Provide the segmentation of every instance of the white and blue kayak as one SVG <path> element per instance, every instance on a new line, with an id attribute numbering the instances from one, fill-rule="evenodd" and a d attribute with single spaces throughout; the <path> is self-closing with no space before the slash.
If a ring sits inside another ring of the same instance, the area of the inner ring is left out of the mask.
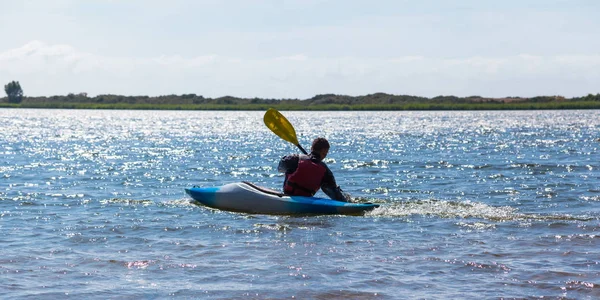
<path id="1" fill-rule="evenodd" d="M 217 187 L 194 187 L 185 189 L 186 193 L 191 196 L 194 200 L 206 206 L 217 209 L 238 212 L 257 214 L 272 214 L 291 215 L 298 214 L 302 215 L 325 214 L 359 215 L 380 206 L 372 203 L 352 203 L 333 200 L 323 198 L 299 196 L 290 196 L 268 189 L 257 186 L 247 182 L 236 182 Z"/>

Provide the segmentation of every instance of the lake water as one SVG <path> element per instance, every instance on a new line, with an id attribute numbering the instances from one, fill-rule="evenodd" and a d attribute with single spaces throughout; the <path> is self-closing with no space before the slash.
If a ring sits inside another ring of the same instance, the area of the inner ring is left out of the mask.
<path id="1" fill-rule="evenodd" d="M 202 299 L 284 299 L 457 299 L 537 298 L 598 299 L 600 294 L 600 111 L 322 112 L 283 112 L 296 128 L 301 144 L 308 148 L 313 137 L 324 136 L 333 144 L 326 160 L 341 187 L 359 201 L 380 202 L 381 207 L 363 216 L 279 216 L 239 214 L 215 210 L 192 203 L 183 190 L 191 185 L 214 186 L 237 181 L 249 181 L 278 190 L 284 177 L 275 170 L 281 156 L 299 151 L 270 132 L 262 122 L 263 112 L 58 110 L 0 109 L 0 299 L 110 298 L 127 299 L 197 298 Z"/>

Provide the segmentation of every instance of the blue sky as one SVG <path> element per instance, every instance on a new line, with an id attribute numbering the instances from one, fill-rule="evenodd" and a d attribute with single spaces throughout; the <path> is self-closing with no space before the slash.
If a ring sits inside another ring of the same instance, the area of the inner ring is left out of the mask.
<path id="1" fill-rule="evenodd" d="M 193 93 L 207 97 L 225 96 L 303 99 L 326 93 L 361 95 L 379 92 L 431 97 L 439 95 L 506 97 L 513 96 L 562 95 L 568 97 L 600 93 L 600 0 L 503 0 L 452 1 L 434 0 L 411 1 L 243 0 L 172 0 L 166 1 L 144 0 L 0 0 L 0 83 L 18 80 L 27 96 L 45 96 L 84 92 L 90 94 L 159 95 Z"/>

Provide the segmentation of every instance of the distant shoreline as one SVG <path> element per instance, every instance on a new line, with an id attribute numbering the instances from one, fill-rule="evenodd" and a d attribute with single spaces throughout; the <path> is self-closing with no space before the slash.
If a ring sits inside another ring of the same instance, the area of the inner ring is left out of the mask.
<path id="1" fill-rule="evenodd" d="M 405 95 L 394 95 L 379 93 L 362 96 L 351 96 L 330 94 L 318 95 L 309 99 L 277 99 L 239 98 L 228 96 L 217 98 L 206 98 L 194 94 L 170 95 L 153 97 L 145 96 L 100 95 L 93 97 L 89 97 L 84 93 L 62 96 L 40 97 L 23 97 L 21 103 L 9 103 L 7 98 L 0 98 L 0 108 L 36 108 L 59 109 L 120 109 L 143 110 L 265 110 L 272 107 L 281 110 L 316 111 L 380 111 L 384 110 L 397 111 L 430 110 L 550 110 L 573 109 L 600 109 L 600 94 L 569 98 L 558 96 L 542 96 L 526 98 L 519 97 L 489 98 L 478 96 L 463 97 L 449 96 L 441 96 L 430 98 Z"/>
<path id="2" fill-rule="evenodd" d="M 316 105 L 308 107 L 304 106 L 266 105 L 176 105 L 118 104 L 99 104 L 77 103 L 57 103 L 41 105 L 15 104 L 0 103 L 0 108 L 26 108 L 49 109 L 98 109 L 121 110 L 196 110 L 215 111 L 219 110 L 244 111 L 260 111 L 274 108 L 284 111 L 394 111 L 451 110 L 557 110 L 580 109 L 600 109 L 600 102 L 579 102 L 575 103 L 530 103 L 508 104 L 420 104 L 394 105 L 359 105 L 355 106 L 341 105 Z"/>

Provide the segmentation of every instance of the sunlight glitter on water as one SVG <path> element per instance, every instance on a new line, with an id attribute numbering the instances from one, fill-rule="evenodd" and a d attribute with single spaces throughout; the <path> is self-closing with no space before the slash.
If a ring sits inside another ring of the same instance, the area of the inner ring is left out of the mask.
<path id="1" fill-rule="evenodd" d="M 322 297 L 397 297 L 442 299 L 457 298 L 538 297 L 592 299 L 599 295 L 596 283 L 600 277 L 600 235 L 598 131 L 600 120 L 599 111 L 391 112 L 283 112 L 296 128 L 301 144 L 307 147 L 315 136 L 326 136 L 333 146 L 326 161 L 341 187 L 359 202 L 376 202 L 382 206 L 363 216 L 324 216 L 302 217 L 250 215 L 209 209 L 190 201 L 183 189 L 194 185 L 213 186 L 244 180 L 278 190 L 284 177 L 275 170 L 279 157 L 298 152 L 295 146 L 278 139 L 262 123 L 262 112 L 27 110 L 0 109 L 0 182 L 0 241 L 4 249 L 0 264 L 0 279 L 10 290 L 0 292 L 0 297 L 54 297 L 67 294 L 87 298 L 90 293 L 108 298 L 182 297 L 237 298 L 255 294 L 257 298 Z"/>

